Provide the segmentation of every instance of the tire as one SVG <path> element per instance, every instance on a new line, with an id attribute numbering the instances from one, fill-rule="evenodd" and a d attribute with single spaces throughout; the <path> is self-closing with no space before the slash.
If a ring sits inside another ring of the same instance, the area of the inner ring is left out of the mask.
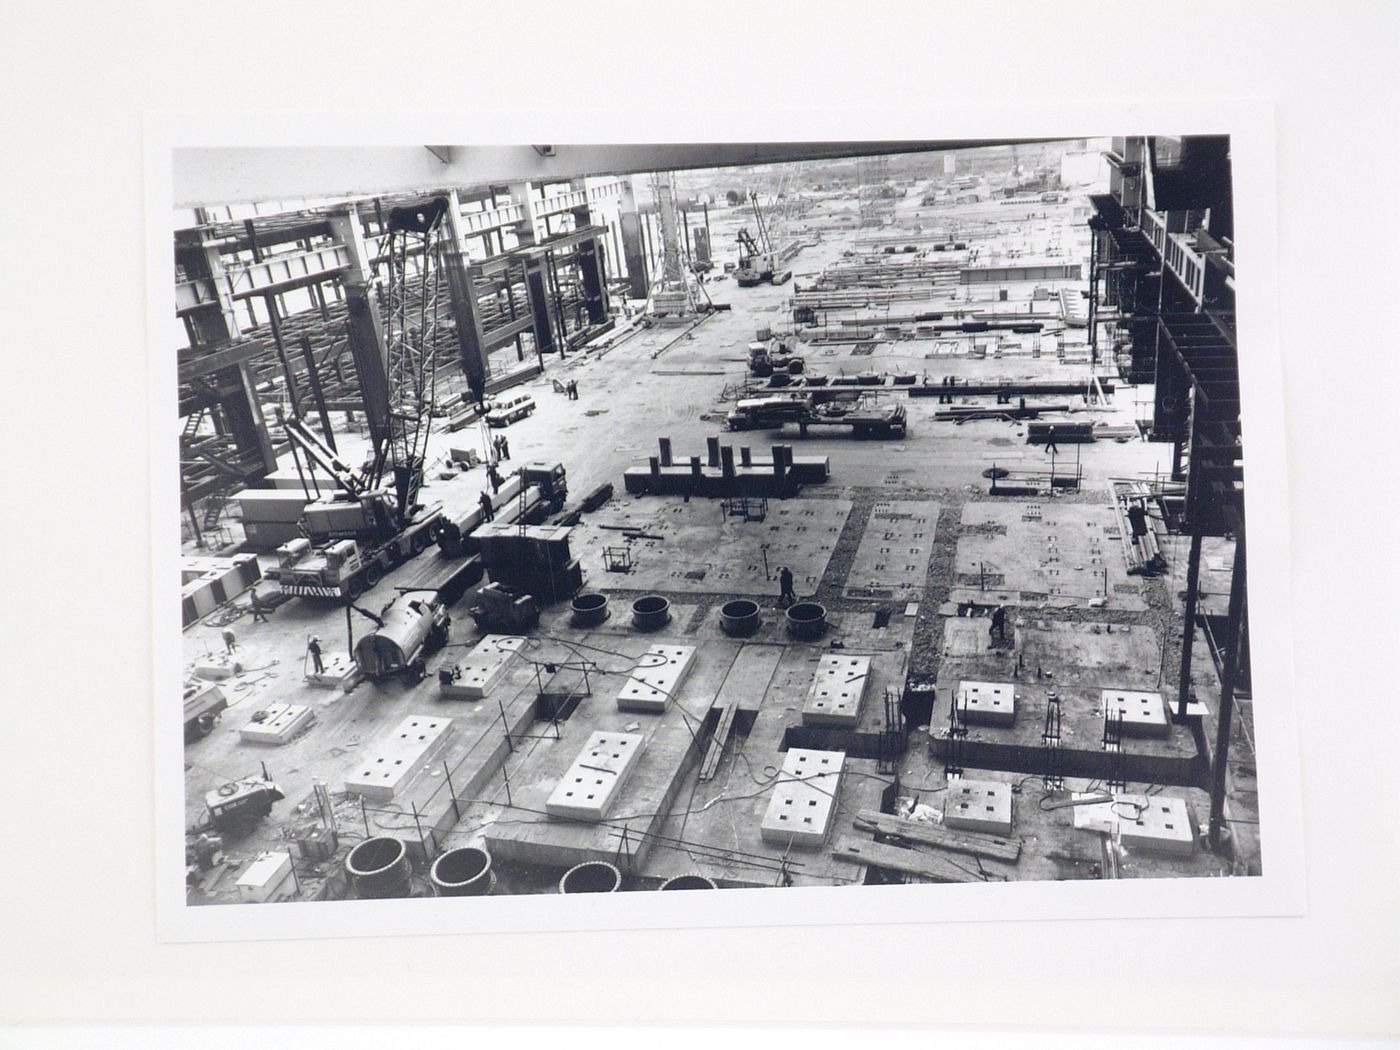
<path id="1" fill-rule="evenodd" d="M 364 580 L 366 589 L 371 588 L 378 584 L 382 578 L 382 570 L 377 560 L 369 563 L 364 572 Z"/>
<path id="2" fill-rule="evenodd" d="M 199 737 L 207 737 L 213 730 L 217 720 L 215 715 L 206 712 L 198 717 L 196 721 L 196 731 Z"/>
<path id="3" fill-rule="evenodd" d="M 410 542 L 410 547 L 413 554 L 416 555 L 422 552 L 427 547 L 430 540 L 427 529 L 421 529 L 412 535 Z"/>
<path id="4" fill-rule="evenodd" d="M 353 577 L 347 582 L 346 589 L 346 593 L 351 602 L 360 598 L 364 592 L 365 588 L 362 576 L 358 575 Z"/>

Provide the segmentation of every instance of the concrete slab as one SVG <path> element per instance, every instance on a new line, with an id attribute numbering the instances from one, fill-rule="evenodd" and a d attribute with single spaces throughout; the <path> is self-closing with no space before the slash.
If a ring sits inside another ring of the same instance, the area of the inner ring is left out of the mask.
<path id="1" fill-rule="evenodd" d="M 1084 606 L 1096 603 L 1115 609 L 1144 612 L 1147 607 L 1139 578 L 1129 576 L 1120 547 L 1119 515 L 1112 506 L 1089 503 L 1013 502 L 974 502 L 964 505 L 956 557 L 954 599 L 1027 605 Z"/>
<path id="2" fill-rule="evenodd" d="M 1119 819 L 1120 841 L 1125 848 L 1188 856 L 1194 853 L 1196 834 L 1187 803 L 1182 799 L 1159 794 L 1148 798 L 1136 817 L 1121 814 Z"/>
<path id="3" fill-rule="evenodd" d="M 819 847 L 824 844 L 832 826 L 846 755 L 838 751 L 822 751 L 793 748 L 787 753 L 761 824 L 761 834 L 764 841 L 775 846 Z"/>
<path id="4" fill-rule="evenodd" d="M 601 820 L 607 815 L 610 807 L 640 759 L 645 739 L 641 734 L 597 732 L 592 734 L 545 803 L 546 810 L 551 817 L 578 820 Z"/>
<path id="5" fill-rule="evenodd" d="M 576 551 L 593 586 L 647 592 L 746 595 L 778 594 L 777 573 L 780 566 L 788 566 L 794 574 L 794 587 L 799 596 L 809 596 L 816 591 L 852 505 L 848 499 L 791 499 L 770 501 L 764 521 L 747 521 L 722 515 L 718 500 L 683 500 L 677 497 L 647 497 L 616 500 L 575 527 Z M 606 571 L 603 547 L 628 547 L 634 566 L 626 573 Z"/>
<path id="6" fill-rule="evenodd" d="M 452 727 L 452 719 L 423 715 L 409 715 L 391 732 L 379 740 L 372 749 L 352 765 L 345 778 L 345 790 L 368 798 L 380 800 L 392 799 L 398 791 L 442 746 Z"/>
<path id="7" fill-rule="evenodd" d="M 1001 782 L 959 779 L 949 782 L 944 804 L 944 823 L 948 828 L 998 835 L 1011 835 L 1013 825 L 1012 804 L 1012 792 L 1010 786 Z"/>
<path id="8" fill-rule="evenodd" d="M 652 712 L 664 712 L 685 679 L 694 660 L 696 649 L 692 646 L 659 644 L 649 647 L 617 694 L 616 703 L 620 710 Z"/>
<path id="9" fill-rule="evenodd" d="M 879 501 L 873 508 L 847 576 L 844 593 L 847 598 L 907 602 L 920 598 L 923 592 L 940 510 L 939 504 L 931 501 L 893 501 Z"/>
<path id="10" fill-rule="evenodd" d="M 322 656 L 323 672 L 310 671 L 306 676 L 307 684 L 318 688 L 339 689 L 344 692 L 351 692 L 363 679 L 363 673 L 355 663 L 348 652 L 323 652 Z"/>
<path id="11" fill-rule="evenodd" d="M 957 691 L 957 704 L 960 717 L 970 724 L 996 725 L 1001 726 L 1015 724 L 1015 688 L 1013 683 L 972 681 L 964 680 L 959 683 Z"/>
<path id="12" fill-rule="evenodd" d="M 840 654 L 826 654 L 821 657 L 802 715 L 802 724 L 808 726 L 843 726 L 854 727 L 858 723 L 862 705 L 870 680 L 870 657 Z"/>
<path id="13" fill-rule="evenodd" d="M 275 745 L 284 744 L 311 725 L 315 718 L 314 710 L 304 705 L 284 704 L 274 704 L 265 709 L 264 718 L 258 721 L 251 721 L 239 730 L 240 738 L 246 742 Z"/>
<path id="14" fill-rule="evenodd" d="M 1172 728 L 1160 693 L 1126 690 L 1106 689 L 1101 692 L 1101 701 L 1105 719 L 1115 713 L 1122 716 L 1122 731 L 1125 736 L 1145 736 L 1160 737 L 1168 734 Z"/>
<path id="15" fill-rule="evenodd" d="M 443 699 L 480 699 L 486 696 L 507 672 L 514 657 L 527 644 L 525 637 L 489 634 L 481 639 L 468 655 L 451 666 L 439 669 L 439 691 Z"/>

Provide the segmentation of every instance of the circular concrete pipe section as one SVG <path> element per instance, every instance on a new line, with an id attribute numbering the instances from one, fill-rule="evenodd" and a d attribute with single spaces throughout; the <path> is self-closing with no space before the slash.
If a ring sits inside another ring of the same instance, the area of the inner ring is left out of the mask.
<path id="1" fill-rule="evenodd" d="M 690 890 L 717 889 L 716 884 L 708 878 L 697 874 L 688 874 L 675 877 L 668 880 L 660 886 L 660 890 Z"/>
<path id="2" fill-rule="evenodd" d="M 656 595 L 646 595 L 634 601 L 632 607 L 634 627 L 639 630 L 656 630 L 670 621 L 669 602 L 666 598 Z"/>
<path id="3" fill-rule="evenodd" d="M 599 593 L 583 593 L 576 596 L 571 602 L 572 622 L 574 626 L 591 626 L 601 623 L 609 617 L 609 600 L 607 596 Z"/>
<path id="4" fill-rule="evenodd" d="M 561 894 L 588 893 L 607 893 L 619 891 L 622 879 L 620 870 L 613 865 L 605 862 L 591 861 L 579 864 L 568 870 L 559 881 L 559 889 Z"/>
<path id="5" fill-rule="evenodd" d="M 787 366 L 787 370 L 790 375 L 794 375 L 803 374 L 805 367 L 804 359 L 794 357 L 789 360 Z"/>
<path id="6" fill-rule="evenodd" d="M 720 609 L 720 625 L 723 632 L 731 636 L 741 637 L 753 634 L 759 628 L 759 607 L 756 602 L 746 599 L 737 599 L 726 603 Z"/>
<path id="7" fill-rule="evenodd" d="M 347 855 L 345 865 L 353 896 L 362 899 L 405 897 L 409 895 L 410 866 L 405 845 L 401 840 L 389 837 L 377 837 L 362 842 Z"/>
<path id="8" fill-rule="evenodd" d="M 786 616 L 788 632 L 793 637 L 801 639 L 811 639 L 819 637 L 826 629 L 827 625 L 825 607 L 815 602 L 799 602 L 786 609 Z"/>
<path id="9" fill-rule="evenodd" d="M 490 894 L 495 886 L 496 878 L 489 853 L 473 846 L 447 850 L 435 860 L 430 871 L 430 879 L 435 892 L 440 896 L 480 896 Z"/>

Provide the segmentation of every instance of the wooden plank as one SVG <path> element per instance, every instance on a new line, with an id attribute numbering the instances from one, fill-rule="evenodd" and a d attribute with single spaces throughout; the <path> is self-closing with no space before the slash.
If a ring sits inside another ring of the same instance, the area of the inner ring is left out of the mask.
<path id="1" fill-rule="evenodd" d="M 956 852 L 1012 863 L 1019 859 L 1020 841 L 951 830 L 941 826 L 902 818 L 869 810 L 862 810 L 856 816 L 854 825 L 857 829 L 899 836 L 908 841 Z"/>
<path id="2" fill-rule="evenodd" d="M 732 730 L 737 706 L 734 702 L 720 706 L 720 715 L 699 773 L 699 781 L 706 782 L 712 779 L 716 771 Z"/>
<path id="3" fill-rule="evenodd" d="M 972 873 L 961 870 L 943 858 L 889 845 L 851 838 L 840 840 L 831 853 L 834 859 L 870 866 L 876 866 L 919 876 L 939 882 L 974 882 L 982 880 Z"/>

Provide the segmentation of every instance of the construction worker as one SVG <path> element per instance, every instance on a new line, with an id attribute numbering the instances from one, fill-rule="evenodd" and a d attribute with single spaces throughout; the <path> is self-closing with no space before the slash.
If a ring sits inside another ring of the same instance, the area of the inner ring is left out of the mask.
<path id="1" fill-rule="evenodd" d="M 313 673 L 318 674 L 324 673 L 324 668 L 321 649 L 318 637 L 312 636 L 309 641 L 307 647 L 307 652 L 312 661 Z"/>
<path id="2" fill-rule="evenodd" d="M 497 494 L 503 482 L 494 462 L 487 467 L 488 477 L 492 490 L 492 494 Z"/>
<path id="3" fill-rule="evenodd" d="M 1133 538 L 1138 539 L 1146 535 L 1148 530 L 1146 509 L 1140 504 L 1134 503 L 1129 507 L 1127 514 L 1130 524 Z"/>
<path id="4" fill-rule="evenodd" d="M 498 455 L 501 460 L 509 461 L 511 458 L 509 448 L 508 437 L 503 434 L 498 437 Z"/>
<path id="5" fill-rule="evenodd" d="M 570 379 L 567 386 L 569 399 L 574 400 L 578 400 L 578 388 L 576 379 Z"/>
<path id="6" fill-rule="evenodd" d="M 267 622 L 266 609 L 255 586 L 250 592 L 250 604 L 254 622 Z"/>
<path id="7" fill-rule="evenodd" d="M 480 409 L 484 406 L 485 384 L 483 380 L 473 377 L 468 380 L 469 390 L 472 398 Z"/>
<path id="8" fill-rule="evenodd" d="M 779 578 L 781 593 L 780 598 L 781 604 L 785 607 L 792 605 L 797 601 L 794 589 L 794 580 L 793 575 L 787 566 L 780 567 Z"/>
<path id="9" fill-rule="evenodd" d="M 1005 630 L 1006 610 L 1005 606 L 998 605 L 993 611 L 990 622 L 989 631 L 992 645 L 1005 641 Z"/>
<path id="10" fill-rule="evenodd" d="M 1057 453 L 1056 436 L 1056 427 L 1052 425 L 1048 428 L 1046 443 L 1046 450 L 1047 454 L 1052 453 Z"/>
<path id="11" fill-rule="evenodd" d="M 226 652 L 232 654 L 237 647 L 236 636 L 232 630 L 227 628 L 222 631 L 222 638 L 226 647 Z"/>
<path id="12" fill-rule="evenodd" d="M 494 510 L 490 496 L 484 491 L 480 494 L 479 501 L 482 511 L 482 521 L 491 521 L 494 517 Z"/>

